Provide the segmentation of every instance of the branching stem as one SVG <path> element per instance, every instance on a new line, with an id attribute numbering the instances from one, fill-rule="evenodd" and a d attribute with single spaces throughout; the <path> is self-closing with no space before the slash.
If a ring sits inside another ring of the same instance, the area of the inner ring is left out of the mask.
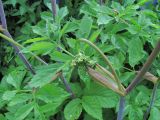
<path id="1" fill-rule="evenodd" d="M 125 107 L 125 97 L 123 96 L 120 97 L 119 108 L 118 113 L 117 120 L 123 120 L 123 115 Z"/>
<path id="2" fill-rule="evenodd" d="M 143 66 L 142 68 L 135 78 L 127 88 L 126 91 L 127 95 L 132 89 L 133 91 L 133 89 L 142 79 L 145 74 L 148 70 L 154 60 L 157 56 L 160 51 L 160 40 L 159 40 L 156 47 L 154 49 L 149 57 L 146 62 Z"/>
<path id="3" fill-rule="evenodd" d="M 15 41 L 11 38 L 10 38 L 5 35 L 1 33 L 0 32 L 0 37 L 1 37 L 14 45 L 21 48 L 25 49 L 25 47 L 24 47 Z M 48 64 L 39 57 L 32 52 L 31 51 L 27 51 L 39 61 L 46 65 Z M 18 54 L 21 53 L 20 50 Z"/>
<path id="4" fill-rule="evenodd" d="M 104 54 L 98 47 L 88 40 L 86 39 L 80 38 L 82 39 L 78 39 L 79 41 L 84 42 L 88 44 L 96 50 L 102 57 L 106 63 L 109 67 L 111 71 L 114 76 L 118 86 L 119 90 L 121 90 L 123 93 L 124 90 L 118 77 L 112 65 L 108 59 Z"/>

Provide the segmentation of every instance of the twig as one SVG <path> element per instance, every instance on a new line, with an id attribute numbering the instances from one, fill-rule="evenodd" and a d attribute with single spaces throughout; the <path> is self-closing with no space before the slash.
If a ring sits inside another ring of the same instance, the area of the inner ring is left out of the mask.
<path id="1" fill-rule="evenodd" d="M 123 116 L 125 105 L 125 97 L 123 96 L 120 97 L 119 108 L 118 113 L 117 120 L 123 120 Z"/>
<path id="2" fill-rule="evenodd" d="M 80 38 L 82 39 L 78 39 L 79 41 L 84 42 L 88 44 L 94 48 L 102 57 L 111 70 L 113 75 L 114 75 L 116 81 L 119 89 L 120 90 L 123 92 L 124 92 L 124 90 L 118 77 L 113 67 L 112 66 L 112 65 L 108 59 L 104 54 L 98 47 L 88 40 L 86 39 Z"/>
<path id="3" fill-rule="evenodd" d="M 69 92 L 71 94 L 72 98 L 75 98 L 75 96 L 72 90 L 71 89 L 70 85 L 68 84 L 66 79 L 64 77 L 63 72 L 60 76 L 60 78 L 65 86 L 68 93 Z"/>
<path id="4" fill-rule="evenodd" d="M 11 38 L 4 35 L 0 33 L 0 37 L 1 37 L 11 43 L 12 43 L 12 45 L 16 46 L 19 50 L 20 51 L 16 51 L 19 52 L 17 54 L 23 55 L 20 50 L 18 47 L 25 49 L 25 47 L 24 47 L 15 41 Z M 32 52 L 31 51 L 27 51 L 39 61 L 46 65 L 48 64 L 39 57 Z M 21 56 L 20 55 L 20 57 L 21 57 Z M 23 59 L 22 58 L 22 60 L 23 60 Z M 26 59 L 26 61 L 27 61 L 27 60 Z M 25 62 L 25 61 L 24 60 L 24 62 Z M 28 65 L 28 64 L 27 63 L 27 65 Z"/>
<path id="5" fill-rule="evenodd" d="M 147 107 L 147 110 L 144 115 L 143 120 L 147 120 L 151 110 L 154 104 L 155 98 L 156 98 L 156 94 L 159 82 L 160 78 L 159 78 L 158 82 L 154 84 L 154 89 L 153 87 L 151 99 L 148 109 Z"/>
<path id="6" fill-rule="evenodd" d="M 142 79 L 145 74 L 148 70 L 154 60 L 160 51 L 160 40 L 159 40 L 157 45 L 154 49 L 146 62 L 143 66 L 142 68 L 135 78 L 127 88 L 126 91 L 126 93 L 129 93 Z"/>
<path id="7" fill-rule="evenodd" d="M 7 24 L 5 15 L 3 5 L 1 0 L 0 1 L 0 17 L 2 25 L 2 28 L 5 29 L 3 32 L 5 35 L 12 39 L 12 37 L 8 31 L 7 28 Z M 28 70 L 34 75 L 35 73 L 34 68 L 33 70 L 32 66 L 23 54 L 21 53 L 19 48 L 13 44 L 11 42 L 12 47 L 14 48 L 16 53 L 17 53 L 20 58 L 24 63 Z"/>

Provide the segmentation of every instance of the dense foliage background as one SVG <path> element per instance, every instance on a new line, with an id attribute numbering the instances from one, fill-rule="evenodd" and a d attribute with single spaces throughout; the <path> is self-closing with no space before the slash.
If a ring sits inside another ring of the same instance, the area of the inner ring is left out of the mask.
<path id="1" fill-rule="evenodd" d="M 93 0 L 71 0 L 57 1 L 57 13 L 54 17 L 50 0 L 2 0 L 7 20 L 8 30 L 13 37 L 15 41 L 24 46 L 22 51 L 35 69 L 37 75 L 32 75 L 7 41 L 0 38 L 0 76 L 2 77 L 0 85 L 0 120 L 82 120 L 115 120 L 117 116 L 120 96 L 115 92 L 96 82 L 87 72 L 86 67 L 89 66 L 94 68 L 106 77 L 105 73 L 99 69 L 94 67 L 96 63 L 109 70 L 109 68 L 96 50 L 87 44 L 79 41 L 79 37 L 87 39 L 96 45 L 108 58 L 125 88 L 128 86 L 136 75 L 136 71 L 140 70 L 160 38 L 160 10 L 158 1 L 138 0 L 127 0 L 123 1 L 117 0 L 109 0 L 100 5 L 99 1 Z M 149 106 L 154 84 L 145 77 L 143 82 L 140 83 L 130 94 L 126 96 L 124 120 L 143 120 L 144 114 Z M 149 116 L 147 120 L 159 120 L 160 116 L 160 90 L 158 87 L 155 100 Z M 153 62 L 149 72 L 153 74 L 156 80 L 160 77 L 160 53 Z M 44 65 L 29 53 L 31 52 L 42 58 L 49 65 Z M 54 78 L 60 70 L 64 73 L 60 78 Z M 68 85 L 69 89 L 66 88 Z"/>

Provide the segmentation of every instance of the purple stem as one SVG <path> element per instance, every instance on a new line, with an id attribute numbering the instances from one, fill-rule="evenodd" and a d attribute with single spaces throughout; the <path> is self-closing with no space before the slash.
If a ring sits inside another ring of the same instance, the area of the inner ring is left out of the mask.
<path id="1" fill-rule="evenodd" d="M 1 0 L 0 1 L 0 17 L 2 25 L 2 26 L 5 30 L 3 32 L 6 36 L 12 38 L 12 37 L 8 31 L 7 28 L 7 24 L 5 15 L 3 5 Z M 19 48 L 13 44 L 11 42 L 12 47 L 14 48 L 16 53 L 18 54 L 20 58 L 24 63 L 28 69 L 29 71 L 30 69 L 30 71 L 34 76 L 35 72 L 32 67 L 31 65 L 23 54 L 21 53 Z"/>
<path id="2" fill-rule="evenodd" d="M 56 14 L 57 16 L 56 4 L 56 0 L 51 0 L 52 7 L 52 11 L 54 19 L 55 19 Z"/>
<path id="3" fill-rule="evenodd" d="M 125 98 L 126 97 L 122 96 L 121 95 L 119 105 L 119 109 L 118 113 L 117 120 L 123 120 L 123 116 L 125 105 Z"/>
<path id="4" fill-rule="evenodd" d="M 145 64 L 144 64 L 142 68 L 135 78 L 127 88 L 126 91 L 127 94 L 141 81 L 143 77 L 150 67 L 152 63 L 160 51 L 160 40 L 159 40 L 157 45 L 152 52 Z"/>
<path id="5" fill-rule="evenodd" d="M 150 113 L 152 107 L 153 107 L 156 96 L 157 88 L 159 83 L 158 81 L 155 85 L 154 83 L 154 87 L 152 91 L 151 101 L 150 102 L 149 107 L 148 107 L 146 112 L 145 112 L 143 120 L 147 120 Z"/>
<path id="6" fill-rule="evenodd" d="M 69 92 L 71 94 L 72 98 L 75 98 L 75 96 L 72 90 L 71 89 L 70 85 L 68 84 L 66 79 L 64 78 L 63 73 L 60 75 L 60 78 L 65 86 L 68 93 Z"/>

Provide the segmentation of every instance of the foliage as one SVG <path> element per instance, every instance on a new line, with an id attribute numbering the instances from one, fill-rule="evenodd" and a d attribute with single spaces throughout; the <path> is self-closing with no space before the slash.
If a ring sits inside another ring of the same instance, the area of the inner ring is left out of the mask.
<path id="1" fill-rule="evenodd" d="M 105 70 L 98 69 L 97 64 L 104 67 L 110 74 L 112 72 L 100 55 L 93 47 L 79 40 L 82 38 L 86 39 L 98 47 L 109 60 L 125 89 L 131 82 L 136 75 L 136 71 L 139 71 L 160 38 L 160 27 L 159 23 L 160 15 L 158 6 L 154 7 L 146 7 L 143 11 L 140 7 L 144 7 L 146 1 L 142 0 L 138 1 L 125 0 L 121 5 L 119 2 L 113 1 L 106 2 L 105 4 L 101 5 L 95 0 L 79 0 L 75 2 L 66 0 L 65 2 L 67 6 L 59 8 L 57 7 L 57 15 L 52 17 L 51 4 L 49 0 L 44 0 L 42 5 L 39 4 L 43 1 L 35 1 L 31 2 L 23 0 L 5 0 L 4 4 L 6 9 L 6 13 L 8 20 L 9 31 L 14 34 L 15 40 L 21 43 L 25 48 L 21 50 L 21 51 L 35 68 L 36 75 L 31 75 L 25 67 L 20 59 L 15 55 L 10 47 L 6 46 L 6 42 L 3 43 L 6 55 L 3 58 L 0 70 L 3 76 L 0 85 L 0 120 L 47 120 L 51 119 L 64 120 L 74 120 L 78 119 L 91 120 L 105 120 L 108 112 L 112 113 L 111 119 L 114 119 L 117 114 L 119 101 L 120 96 L 115 92 L 105 87 L 106 86 L 99 83 L 90 76 L 87 71 L 88 67 L 90 67 L 103 75 L 108 81 L 112 81 L 113 85 L 118 86 L 111 76 L 107 75 Z M 149 82 L 145 79 L 142 83 L 126 96 L 126 103 L 124 115 L 124 120 L 142 120 L 145 112 L 149 104 L 152 91 L 153 83 Z M 160 111 L 160 90 L 158 87 L 157 91 L 157 95 L 150 113 L 149 120 L 158 120 Z M 153 63 L 149 72 L 159 77 L 160 75 L 160 55 L 158 55 Z M 48 65 L 44 65 L 33 57 L 30 53 L 31 52 L 40 57 L 49 64 Z M 9 20 L 13 18 L 19 19 L 13 22 Z M 65 79 L 61 79 L 62 72 Z M 73 92 L 74 96 L 72 96 L 70 92 Z M 71 91 L 67 88 L 70 87 Z"/>

